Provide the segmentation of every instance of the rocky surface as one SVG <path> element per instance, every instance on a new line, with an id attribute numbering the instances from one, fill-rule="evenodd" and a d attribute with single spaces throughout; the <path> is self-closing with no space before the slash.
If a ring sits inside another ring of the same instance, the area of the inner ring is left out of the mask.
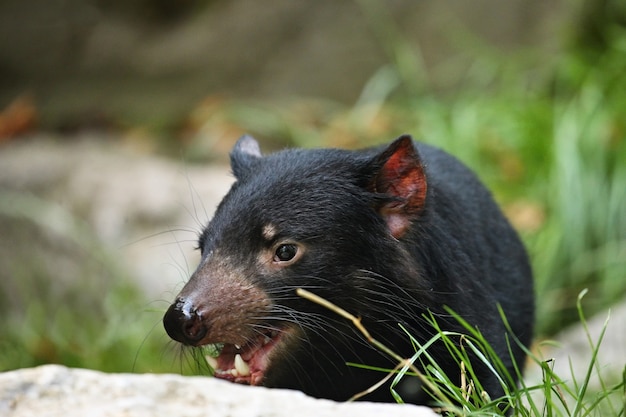
<path id="1" fill-rule="evenodd" d="M 28 217 L 42 229 L 54 234 L 56 240 L 85 240 L 87 236 L 103 244 L 110 257 L 123 268 L 127 268 L 150 300 L 166 297 L 186 280 L 197 262 L 195 247 L 197 236 L 230 186 L 233 180 L 226 165 L 196 165 L 175 162 L 132 149 L 118 140 L 107 136 L 86 134 L 68 142 L 67 138 L 41 135 L 13 142 L 3 147 L 0 153 L 0 198 L 3 202 L 0 214 L 11 215 L 5 223 L 14 223 L 17 218 Z M 48 265 L 48 270 L 56 282 L 66 282 L 74 272 Z M 9 237 L 7 225 L 0 221 L 0 227 L 7 240 L 19 241 L 18 230 Z M 5 255 L 4 260 L 16 259 L 17 254 Z M 75 281 L 85 279 L 76 272 Z M 12 277 L 7 276 L 2 280 L 10 281 Z M 12 245 L 7 250 L 17 249 Z M 7 273 L 7 267 L 0 274 Z"/>
<path id="2" fill-rule="evenodd" d="M 600 342 L 597 358 L 597 366 L 592 370 L 589 383 L 590 390 L 601 390 L 601 384 L 599 376 L 610 384 L 621 379 L 626 366 L 626 333 L 623 328 L 626 321 L 626 300 L 589 319 L 587 323 L 588 335 L 583 326 L 579 324 L 574 325 L 564 330 L 553 338 L 555 343 L 542 347 L 541 356 L 547 360 L 551 360 L 551 366 L 554 370 L 555 374 L 560 376 L 564 381 L 573 385 L 574 380 L 579 386 L 583 383 L 591 360 L 593 348 Z M 539 382 L 541 378 L 541 370 L 534 364 L 528 368 L 527 379 L 533 383 Z M 604 330 L 603 339 L 599 338 Z"/>
<path id="3" fill-rule="evenodd" d="M 0 374 L 0 415 L 7 417 L 30 417 L 34 416 L 61 417 L 151 417 L 192 416 L 257 417 L 310 417 L 354 416 L 425 417 L 438 415 L 428 408 L 410 405 L 382 404 L 361 402 L 349 403 L 338 403 L 326 400 L 316 400 L 296 391 L 270 389 L 237 385 L 211 378 L 170 375 L 105 374 L 91 370 L 73 369 L 55 365 L 8 372 Z"/>

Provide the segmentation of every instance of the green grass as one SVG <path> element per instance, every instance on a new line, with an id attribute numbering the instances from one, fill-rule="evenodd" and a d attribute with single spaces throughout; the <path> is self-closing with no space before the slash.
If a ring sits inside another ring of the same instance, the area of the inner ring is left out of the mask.
<path id="1" fill-rule="evenodd" d="M 556 374 L 552 365 L 553 359 L 545 359 L 524 345 L 513 336 L 507 339 L 514 370 L 512 375 L 503 360 L 492 348 L 480 331 L 451 310 L 446 310 L 464 329 L 460 332 L 447 331 L 441 328 L 436 317 L 432 315 L 424 317 L 436 334 L 422 345 L 411 333 L 406 332 L 416 352 L 411 358 L 404 358 L 394 352 L 392 347 L 383 344 L 363 326 L 360 319 L 338 306 L 306 290 L 298 289 L 296 293 L 307 300 L 320 305 L 351 322 L 367 342 L 396 362 L 394 369 L 381 369 L 358 363 L 349 363 L 347 365 L 380 372 L 379 383 L 356 395 L 351 400 L 359 399 L 379 388 L 391 379 L 390 392 L 398 403 L 406 402 L 395 388 L 404 378 L 417 378 L 416 383 L 430 395 L 432 408 L 447 416 L 526 416 L 530 417 L 551 416 L 623 416 L 626 411 L 626 363 L 622 364 L 621 379 L 606 378 L 599 352 L 608 324 L 608 318 L 595 340 L 588 327 L 582 304 L 583 297 L 587 294 L 587 290 L 582 291 L 577 298 L 576 309 L 587 338 L 590 353 L 589 362 L 584 375 L 572 369 L 569 375 Z M 447 374 L 428 351 L 433 344 L 443 344 L 453 360 L 459 364 L 460 386 L 452 379 L 455 375 Z M 486 369 L 499 380 L 503 395 L 493 399 L 483 387 L 475 371 L 479 367 Z M 520 346 L 530 359 L 525 367 L 541 369 L 541 378 L 536 382 L 524 379 L 522 365 L 515 362 L 512 350 L 513 346 Z M 500 309 L 500 315 L 509 332 L 513 333 L 504 314 Z M 594 384 L 600 388 L 591 389 Z"/>
<path id="2" fill-rule="evenodd" d="M 600 361 L 598 354 L 606 326 L 597 340 L 593 340 L 587 330 L 591 356 L 589 360 L 588 371 L 583 375 L 556 375 L 548 361 L 527 350 L 531 362 L 528 367 L 539 367 L 542 371 L 542 379 L 536 384 L 530 385 L 522 379 L 521 387 L 512 389 L 515 376 L 508 373 L 505 366 L 493 351 L 479 331 L 456 317 L 465 327 L 465 334 L 457 334 L 444 331 L 438 327 L 437 322 L 432 318 L 431 323 L 439 332 L 432 340 L 442 341 L 459 364 L 463 364 L 465 383 L 461 388 L 454 385 L 442 371 L 438 365 L 415 340 L 417 354 L 411 359 L 421 362 L 426 368 L 425 377 L 438 390 L 431 395 L 441 411 L 450 416 L 502 416 L 506 415 L 525 416 L 624 416 L 626 401 L 626 364 L 622 365 L 623 369 L 620 381 L 607 381 L 600 370 Z M 501 398 L 490 398 L 484 391 L 472 372 L 472 361 L 478 361 L 488 366 L 494 375 L 498 376 L 505 393 Z M 581 323 L 587 328 L 581 301 L 584 292 L 579 296 L 577 307 Z M 597 375 L 601 390 L 594 392 L 589 388 L 593 374 Z M 411 377 L 407 374 L 401 375 L 396 379 Z M 518 343 L 516 340 L 509 340 L 510 344 Z M 521 373 L 516 369 L 517 377 L 521 377 Z M 475 355 L 473 360 L 469 354 Z"/>

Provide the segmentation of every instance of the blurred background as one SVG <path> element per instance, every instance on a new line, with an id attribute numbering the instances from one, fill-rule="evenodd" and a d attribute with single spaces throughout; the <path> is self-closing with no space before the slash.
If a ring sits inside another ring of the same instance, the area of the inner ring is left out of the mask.
<path id="1" fill-rule="evenodd" d="M 488 185 L 527 244 L 535 269 L 538 306 L 537 336 L 550 337 L 579 320 L 575 302 L 581 290 L 589 288 L 583 304 L 589 317 L 626 301 L 626 3 L 620 0 L 475 0 L 465 3 L 448 0 L 257 1 L 251 0 L 1 0 L 0 13 L 0 371 L 49 363 L 125 372 L 197 372 L 195 362 L 170 342 L 161 325 L 161 316 L 193 270 L 198 258 L 194 251 L 196 236 L 233 180 L 228 174 L 227 153 L 241 133 L 254 134 L 266 152 L 289 146 L 354 148 L 387 142 L 404 133 L 446 149 L 471 166 Z"/>

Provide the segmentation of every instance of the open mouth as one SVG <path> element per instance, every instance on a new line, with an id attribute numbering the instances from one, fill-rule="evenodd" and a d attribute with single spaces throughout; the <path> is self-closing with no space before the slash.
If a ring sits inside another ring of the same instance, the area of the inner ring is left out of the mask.
<path id="1" fill-rule="evenodd" d="M 246 344 L 242 346 L 231 344 L 224 344 L 218 357 L 207 356 L 206 358 L 208 363 L 214 370 L 215 377 L 233 382 L 250 385 L 262 385 L 265 374 L 269 361 L 270 354 L 274 349 L 282 338 L 283 334 L 283 330 L 271 330 L 251 340 Z"/>

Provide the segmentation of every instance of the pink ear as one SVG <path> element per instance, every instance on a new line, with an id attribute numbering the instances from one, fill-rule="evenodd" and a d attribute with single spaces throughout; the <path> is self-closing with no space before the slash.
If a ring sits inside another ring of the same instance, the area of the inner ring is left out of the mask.
<path id="1" fill-rule="evenodd" d="M 382 166 L 374 179 L 373 186 L 375 192 L 385 194 L 393 199 L 382 205 L 378 210 L 385 219 L 392 235 L 396 238 L 402 237 L 407 230 L 413 220 L 417 217 L 424 207 L 426 198 L 427 184 L 426 177 L 418 154 L 409 135 L 403 135 L 392 143 L 385 151 L 379 155 L 378 161 Z"/>

